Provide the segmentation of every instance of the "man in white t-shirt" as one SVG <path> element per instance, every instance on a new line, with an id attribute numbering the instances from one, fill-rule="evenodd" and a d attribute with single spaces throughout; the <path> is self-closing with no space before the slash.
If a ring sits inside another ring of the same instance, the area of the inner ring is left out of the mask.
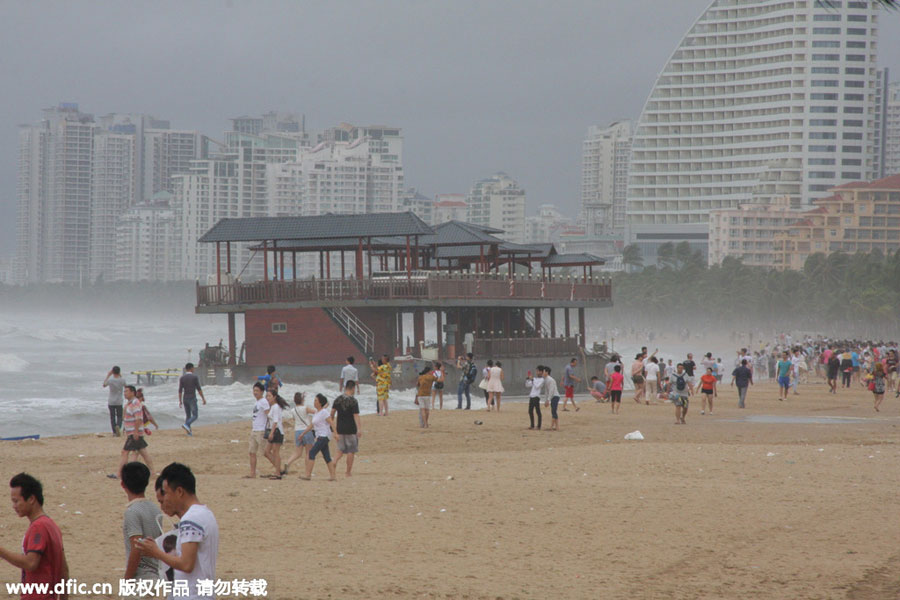
<path id="1" fill-rule="evenodd" d="M 161 472 L 163 512 L 174 513 L 179 517 L 178 536 L 174 555 L 165 553 L 151 537 L 135 543 L 144 555 L 160 560 L 174 569 L 173 596 L 191 600 L 210 599 L 215 598 L 214 587 L 219 534 L 217 522 L 212 512 L 207 506 L 200 503 L 196 495 L 196 480 L 188 467 L 179 463 L 171 463 Z"/>
<path id="2" fill-rule="evenodd" d="M 348 382 L 352 380 L 355 384 L 359 382 L 357 369 L 354 365 L 355 361 L 355 356 L 348 356 L 344 367 L 342 368 L 340 380 L 340 390 L 344 390 L 346 387 Z"/>
<path id="3" fill-rule="evenodd" d="M 262 382 L 257 381 L 253 386 L 254 405 L 252 413 L 252 422 L 249 443 L 250 473 L 245 478 L 255 479 L 257 475 L 257 459 L 259 451 L 266 446 L 265 433 L 269 408 L 269 404 L 266 398 L 264 397 L 265 387 Z"/>

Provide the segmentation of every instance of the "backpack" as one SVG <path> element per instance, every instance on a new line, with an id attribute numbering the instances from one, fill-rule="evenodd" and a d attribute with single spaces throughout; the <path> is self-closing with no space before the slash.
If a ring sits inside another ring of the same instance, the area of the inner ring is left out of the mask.
<path id="1" fill-rule="evenodd" d="M 676 380 L 676 384 L 675 386 L 678 391 L 683 391 L 686 387 L 686 378 L 685 380 L 686 373 L 680 375 L 675 372 L 674 376 Z"/>
<path id="2" fill-rule="evenodd" d="M 466 379 L 468 383 L 474 382 L 477 376 L 478 370 L 474 362 L 470 362 L 468 370 L 466 373 Z"/>

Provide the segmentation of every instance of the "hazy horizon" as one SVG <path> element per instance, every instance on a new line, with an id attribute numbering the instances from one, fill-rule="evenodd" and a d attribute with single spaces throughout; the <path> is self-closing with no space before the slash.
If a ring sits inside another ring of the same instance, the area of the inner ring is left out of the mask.
<path id="1" fill-rule="evenodd" d="M 374 3 L 210 1 L 189 3 L 41 2 L 0 4 L 5 59 L 0 67 L 5 90 L 0 128 L 0 256 L 13 254 L 15 241 L 17 125 L 39 121 L 43 108 L 76 101 L 82 110 L 97 116 L 115 112 L 147 113 L 170 121 L 175 128 L 194 129 L 218 139 L 232 117 L 274 110 L 306 114 L 307 129 L 314 131 L 345 121 L 361 124 L 383 123 L 403 128 L 405 182 L 428 195 L 467 192 L 474 182 L 502 169 L 526 189 L 530 214 L 541 203 L 553 203 L 572 217 L 579 208 L 581 143 L 589 126 L 639 116 L 656 77 L 681 38 L 708 5 L 710 0 L 566 2 L 551 6 L 535 1 L 424 3 L 400 0 Z M 900 13 L 882 13 L 879 34 L 880 65 L 893 67 L 900 52 Z"/>

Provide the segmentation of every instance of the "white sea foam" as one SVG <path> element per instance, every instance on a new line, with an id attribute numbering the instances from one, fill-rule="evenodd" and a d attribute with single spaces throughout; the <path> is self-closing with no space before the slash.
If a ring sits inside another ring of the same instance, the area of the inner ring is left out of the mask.
<path id="1" fill-rule="evenodd" d="M 14 354 L 1 353 L 0 356 L 0 372 L 7 373 L 17 373 L 25 371 L 29 366 L 30 363 L 26 360 Z"/>

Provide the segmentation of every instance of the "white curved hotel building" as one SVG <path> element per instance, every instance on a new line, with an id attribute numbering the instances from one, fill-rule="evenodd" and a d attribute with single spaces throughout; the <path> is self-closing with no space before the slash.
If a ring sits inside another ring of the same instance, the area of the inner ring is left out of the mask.
<path id="1" fill-rule="evenodd" d="M 870 1 L 832 0 L 715 0 L 687 33 L 661 72 L 647 101 L 635 131 L 627 197 L 628 240 L 640 245 L 647 265 L 653 262 L 659 243 L 687 241 L 706 253 L 708 211 L 750 202 L 767 202 L 786 195 L 794 205 L 829 195 L 827 190 L 842 183 L 873 178 L 878 9 Z"/>

